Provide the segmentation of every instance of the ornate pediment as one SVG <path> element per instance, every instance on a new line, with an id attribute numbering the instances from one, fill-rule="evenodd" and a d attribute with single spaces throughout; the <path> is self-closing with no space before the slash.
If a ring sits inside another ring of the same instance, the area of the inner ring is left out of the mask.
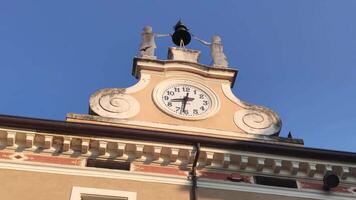
<path id="1" fill-rule="evenodd" d="M 112 125 L 142 129 L 166 131 L 181 134 L 202 135 L 212 137 L 218 137 L 247 140 L 275 141 L 274 136 L 279 134 L 281 127 L 281 121 L 276 113 L 265 107 L 245 103 L 233 94 L 232 90 L 238 71 L 229 67 L 225 53 L 224 55 L 220 36 L 214 36 L 211 43 L 195 38 L 210 48 L 213 62 L 212 67 L 199 63 L 200 51 L 188 49 L 183 45 L 169 48 L 167 60 L 157 59 L 154 53 L 156 46 L 154 39 L 165 34 L 152 33 L 152 28 L 145 28 L 142 34 L 142 41 L 138 57 L 134 58 L 133 74 L 139 81 L 134 86 L 127 88 L 108 88 L 97 91 L 90 98 L 90 115 L 97 115 L 90 118 L 83 115 L 70 115 L 67 121 L 77 121 L 86 120 L 90 123 L 98 122 Z"/>

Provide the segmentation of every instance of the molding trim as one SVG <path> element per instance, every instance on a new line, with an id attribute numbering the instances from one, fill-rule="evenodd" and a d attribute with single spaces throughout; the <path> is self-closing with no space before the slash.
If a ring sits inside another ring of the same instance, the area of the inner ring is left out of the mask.
<path id="1" fill-rule="evenodd" d="M 349 196 L 342 196 L 335 193 L 332 194 L 324 192 L 317 192 L 302 190 L 293 189 L 285 188 L 280 188 L 276 189 L 276 188 L 271 186 L 267 186 L 252 184 L 254 185 L 240 183 L 230 184 L 213 182 L 200 180 L 196 186 L 204 188 L 209 188 L 225 190 L 248 192 L 263 194 L 268 194 L 272 195 L 285 196 L 303 198 L 311 199 L 326 200 L 324 199 L 333 200 L 350 200 L 355 198 L 355 195 Z"/>
<path id="2" fill-rule="evenodd" d="M 189 62 L 185 61 L 173 60 L 165 60 L 167 61 L 159 60 L 153 60 L 149 59 L 135 58 L 133 66 L 133 74 L 136 78 L 140 75 L 142 70 L 146 70 L 155 71 L 163 73 L 166 73 L 170 71 L 181 71 L 190 72 L 194 74 L 198 74 L 204 77 L 214 78 L 222 80 L 229 80 L 233 84 L 236 78 L 237 70 L 230 68 L 219 68 L 206 66 L 198 63 Z"/>
<path id="3" fill-rule="evenodd" d="M 145 182 L 161 183 L 181 185 L 190 185 L 190 181 L 179 176 L 156 174 L 152 174 L 140 172 L 125 171 L 104 169 L 99 168 L 83 167 L 71 167 L 53 164 L 46 164 L 28 163 L 30 162 L 24 163 L 15 162 L 0 160 L 0 169 L 6 169 L 22 171 L 26 171 L 44 173 L 58 174 L 67 175 L 78 176 L 93 177 L 113 179 L 120 179 Z"/>
<path id="4" fill-rule="evenodd" d="M 0 147 L 2 147 L 8 152 L 10 151 L 14 153 L 19 150 L 27 152 L 34 152 L 35 154 L 39 152 L 45 153 L 49 156 L 54 153 L 65 157 L 74 155 L 83 158 L 91 157 L 104 159 L 123 160 L 130 162 L 134 161 L 143 162 L 147 164 L 154 163 L 158 164 L 171 165 L 177 167 L 185 167 L 190 164 L 193 158 L 195 149 L 190 145 L 166 144 L 159 142 L 147 142 L 134 140 L 98 138 L 79 136 L 62 135 L 28 132 L 19 132 L 0 128 Z M 323 178 L 325 172 L 332 171 L 340 177 L 343 183 L 355 184 L 356 180 L 356 165 L 343 162 L 324 161 L 319 159 L 299 158 L 290 156 L 278 155 L 268 153 L 254 152 L 206 147 L 202 146 L 198 166 L 201 169 L 209 169 L 230 171 L 238 171 L 246 173 L 261 174 L 272 176 L 292 177 L 298 179 L 310 179 L 319 180 Z"/>
<path id="5" fill-rule="evenodd" d="M 110 197 L 110 199 L 113 197 L 118 198 L 124 200 L 136 200 L 136 192 L 129 192 L 117 190 L 110 190 L 94 188 L 81 187 L 77 187 L 75 185 L 72 189 L 72 192 L 70 196 L 70 200 L 84 200 L 87 198 L 82 198 L 86 196 L 95 197 L 101 197 L 107 199 L 104 197 Z"/>
<path id="6" fill-rule="evenodd" d="M 222 130 L 202 128 L 189 126 L 176 125 L 166 124 L 162 124 L 154 123 L 150 122 L 120 119 L 82 114 L 77 114 L 71 113 L 67 115 L 67 121 L 72 122 L 98 124 L 98 122 L 102 122 L 103 124 L 108 125 L 120 127 L 141 129 L 146 130 L 150 130 L 163 131 L 175 133 L 178 131 L 183 134 L 194 135 L 200 135 L 214 137 L 222 138 L 235 139 L 247 141 L 254 140 L 266 142 L 275 142 L 272 138 L 261 137 L 243 132 L 222 131 Z"/>
<path id="7" fill-rule="evenodd" d="M 94 188 L 80 187 L 74 186 L 72 189 L 70 200 L 84 200 L 87 198 L 82 198 L 86 196 L 94 197 L 98 196 L 100 198 L 101 197 L 105 198 L 106 197 L 110 197 L 110 199 L 113 197 L 118 198 L 124 200 L 136 200 L 136 192 L 131 192 L 115 190 L 111 190 Z"/>

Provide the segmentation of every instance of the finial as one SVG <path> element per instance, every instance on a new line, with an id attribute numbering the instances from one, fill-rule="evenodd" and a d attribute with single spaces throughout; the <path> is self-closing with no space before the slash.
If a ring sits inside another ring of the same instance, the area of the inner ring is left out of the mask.
<path id="1" fill-rule="evenodd" d="M 290 130 L 287 137 L 287 138 L 292 139 L 293 138 Z"/>
<path id="2" fill-rule="evenodd" d="M 191 40 L 191 35 L 188 30 L 190 30 L 181 22 L 183 21 L 179 20 L 174 27 L 174 32 L 172 35 L 172 39 L 173 43 L 180 47 L 185 46 L 189 44 Z"/>

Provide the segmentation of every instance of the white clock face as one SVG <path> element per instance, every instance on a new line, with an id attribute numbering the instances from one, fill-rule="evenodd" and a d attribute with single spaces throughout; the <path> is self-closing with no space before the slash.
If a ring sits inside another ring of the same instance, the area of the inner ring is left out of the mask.
<path id="1" fill-rule="evenodd" d="M 195 117 L 203 115 L 207 113 L 211 110 L 212 106 L 212 100 L 210 96 L 203 90 L 198 87 L 192 85 L 186 84 L 174 84 L 169 86 L 164 89 L 161 95 L 161 99 L 163 103 L 165 108 L 176 115 L 183 117 Z"/>
<path id="2" fill-rule="evenodd" d="M 219 110 L 220 106 L 218 98 L 214 92 L 208 87 L 196 81 L 177 78 L 171 78 L 173 79 L 168 79 L 158 84 L 154 89 L 152 94 L 154 102 L 158 107 L 162 111 L 171 116 L 182 119 L 187 120 L 200 120 L 205 119 L 212 116 Z"/>

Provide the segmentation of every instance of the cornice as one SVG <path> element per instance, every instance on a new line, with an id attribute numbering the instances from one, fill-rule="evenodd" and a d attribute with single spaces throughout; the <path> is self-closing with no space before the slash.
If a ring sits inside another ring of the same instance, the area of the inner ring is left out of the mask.
<path id="1" fill-rule="evenodd" d="M 229 80 L 231 83 L 231 87 L 233 87 L 238 71 L 238 70 L 230 68 L 221 68 L 211 67 L 199 63 L 177 60 L 160 60 L 154 59 L 134 58 L 133 62 L 133 66 L 132 75 L 136 77 L 136 78 L 140 77 L 142 69 L 148 69 L 152 71 L 162 72 L 177 71 L 184 71 L 189 72 L 200 75 L 206 77 L 225 80 Z"/>
<path id="2" fill-rule="evenodd" d="M 51 155 L 62 155 L 118 160 L 122 160 L 131 162 L 154 163 L 162 165 L 167 165 L 176 166 L 182 169 L 186 169 L 190 166 L 195 154 L 195 150 L 193 146 L 170 143 L 134 140 L 114 138 L 88 137 L 72 135 L 67 135 L 43 133 L 35 131 L 28 131 L 2 128 L 0 131 L 0 142 L 4 149 L 15 152 L 21 150 L 36 153 L 42 152 Z M 292 155 L 286 156 L 261 152 L 260 153 L 238 150 L 222 148 L 206 147 L 202 146 L 197 168 L 201 170 L 207 169 L 211 170 L 236 171 L 253 174 L 262 174 L 271 176 L 288 177 L 299 179 L 306 179 L 321 180 L 327 171 L 331 171 L 337 174 L 341 179 L 343 183 L 356 183 L 356 165 L 348 162 L 349 161 L 340 162 L 332 160 L 328 161 L 317 159 L 297 158 Z"/>
<path id="3" fill-rule="evenodd" d="M 138 129 L 118 127 L 106 125 L 98 125 L 92 124 L 50 120 L 11 116 L 0 115 L 0 126 L 7 129 L 22 130 L 27 130 L 34 133 L 43 133 L 58 134 L 62 136 L 89 137 L 113 139 L 126 139 L 142 141 L 160 142 L 172 144 L 194 145 L 199 142 L 204 147 L 210 147 L 218 149 L 238 150 L 256 153 L 263 153 L 281 156 L 291 156 L 296 158 L 309 159 L 317 159 L 319 160 L 341 162 L 356 164 L 356 153 L 338 151 L 288 145 L 278 144 L 272 144 L 253 141 L 243 141 L 234 139 L 214 138 L 204 136 L 186 135 L 182 135 L 160 131 L 142 130 Z"/>

